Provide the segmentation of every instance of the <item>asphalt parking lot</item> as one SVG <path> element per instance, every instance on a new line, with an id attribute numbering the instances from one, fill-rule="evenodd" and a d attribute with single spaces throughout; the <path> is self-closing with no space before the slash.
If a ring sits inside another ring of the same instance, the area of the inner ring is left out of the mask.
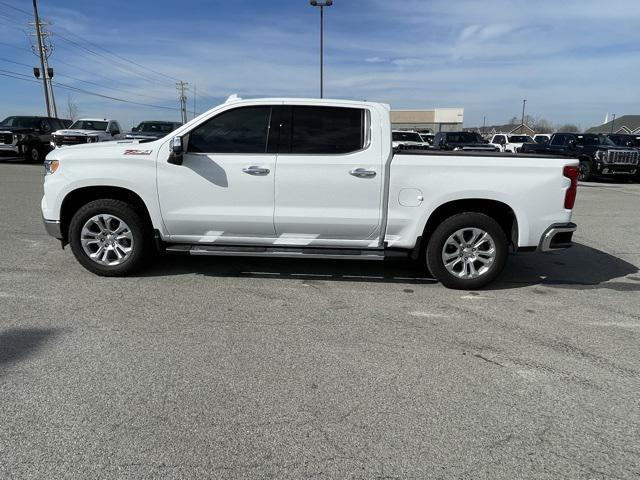
<path id="1" fill-rule="evenodd" d="M 632 479 L 640 474 L 640 184 L 591 183 L 580 186 L 574 220 L 579 226 L 574 249 L 550 254 L 513 256 L 505 275 L 490 289 L 477 292 L 448 291 L 405 262 L 377 263 L 169 257 L 138 276 L 124 279 L 95 277 L 77 264 L 71 253 L 45 234 L 38 209 L 42 191 L 42 167 L 0 161 L 0 478 L 261 478 Z"/>

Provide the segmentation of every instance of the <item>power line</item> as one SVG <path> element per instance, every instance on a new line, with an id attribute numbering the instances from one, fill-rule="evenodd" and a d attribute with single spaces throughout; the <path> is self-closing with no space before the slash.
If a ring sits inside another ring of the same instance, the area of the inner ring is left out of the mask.
<path id="1" fill-rule="evenodd" d="M 180 108 L 157 105 L 143 103 L 111 96 L 95 92 L 58 82 L 52 82 L 56 86 L 68 90 L 74 91 L 85 94 L 102 98 L 109 99 L 114 101 L 152 108 L 171 110 L 179 112 Z M 0 75 L 7 77 L 30 82 L 33 83 L 41 83 L 32 79 L 29 75 L 2 69 L 0 69 Z"/>
<path id="2" fill-rule="evenodd" d="M 32 12 L 27 11 L 14 6 L 6 2 L 2 1 L 0 1 L 0 5 L 1 4 L 7 7 L 20 12 L 29 15 L 27 16 L 31 16 L 32 14 Z"/>
<path id="3" fill-rule="evenodd" d="M 71 35 L 81 40 L 86 42 L 94 47 L 99 49 L 109 54 L 126 62 L 141 68 L 146 71 L 149 71 L 166 78 L 174 81 L 178 81 L 180 80 L 174 77 L 142 65 L 138 63 L 126 58 L 99 45 L 63 27 L 60 27 Z"/>

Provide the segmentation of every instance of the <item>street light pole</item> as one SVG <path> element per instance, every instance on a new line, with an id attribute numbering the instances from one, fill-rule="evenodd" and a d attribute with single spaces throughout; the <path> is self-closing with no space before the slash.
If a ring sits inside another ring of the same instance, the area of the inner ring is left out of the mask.
<path id="1" fill-rule="evenodd" d="M 528 100 L 524 99 L 523 102 L 522 114 L 521 123 L 520 134 L 524 133 L 523 132 L 524 124 L 525 108 L 526 102 Z"/>
<path id="2" fill-rule="evenodd" d="M 328 7 L 333 4 L 333 0 L 326 0 L 322 1 L 314 0 L 310 0 L 310 5 L 316 7 L 320 6 L 320 98 L 323 98 L 323 67 L 324 33 L 324 7 Z"/>
<path id="3" fill-rule="evenodd" d="M 614 132 L 614 128 L 616 116 L 616 114 L 613 114 L 613 118 L 611 124 L 611 134 L 615 133 Z"/>

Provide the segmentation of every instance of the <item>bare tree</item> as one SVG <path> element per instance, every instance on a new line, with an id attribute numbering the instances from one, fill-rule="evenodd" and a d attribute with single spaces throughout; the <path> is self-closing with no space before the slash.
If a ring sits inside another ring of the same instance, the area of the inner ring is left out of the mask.
<path id="1" fill-rule="evenodd" d="M 553 126 L 551 122 L 539 116 L 535 117 L 531 115 L 525 115 L 524 120 L 524 124 L 531 128 L 538 133 L 550 133 L 554 131 Z M 521 117 L 515 116 L 510 118 L 509 124 L 516 125 L 520 125 L 521 121 Z"/>
<path id="2" fill-rule="evenodd" d="M 67 118 L 73 121 L 77 120 L 79 111 L 77 103 L 76 104 L 75 99 L 72 95 L 68 95 L 67 98 Z"/>
<path id="3" fill-rule="evenodd" d="M 556 131 L 566 133 L 580 133 L 581 130 L 577 125 L 573 124 L 562 124 L 564 125 L 559 125 L 556 130 Z"/>

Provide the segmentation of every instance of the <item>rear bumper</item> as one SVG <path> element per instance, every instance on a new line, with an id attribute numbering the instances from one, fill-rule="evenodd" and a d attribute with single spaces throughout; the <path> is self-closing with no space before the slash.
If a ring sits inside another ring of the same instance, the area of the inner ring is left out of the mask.
<path id="1" fill-rule="evenodd" d="M 61 231 L 61 226 L 60 221 L 54 220 L 48 220 L 43 218 L 43 221 L 46 232 L 50 235 L 58 239 L 64 239 Z"/>
<path id="2" fill-rule="evenodd" d="M 561 224 L 553 224 L 543 233 L 539 245 L 539 250 L 543 252 L 564 249 L 568 248 L 572 246 L 572 237 L 577 228 L 577 225 L 573 223 L 563 223 Z"/>

